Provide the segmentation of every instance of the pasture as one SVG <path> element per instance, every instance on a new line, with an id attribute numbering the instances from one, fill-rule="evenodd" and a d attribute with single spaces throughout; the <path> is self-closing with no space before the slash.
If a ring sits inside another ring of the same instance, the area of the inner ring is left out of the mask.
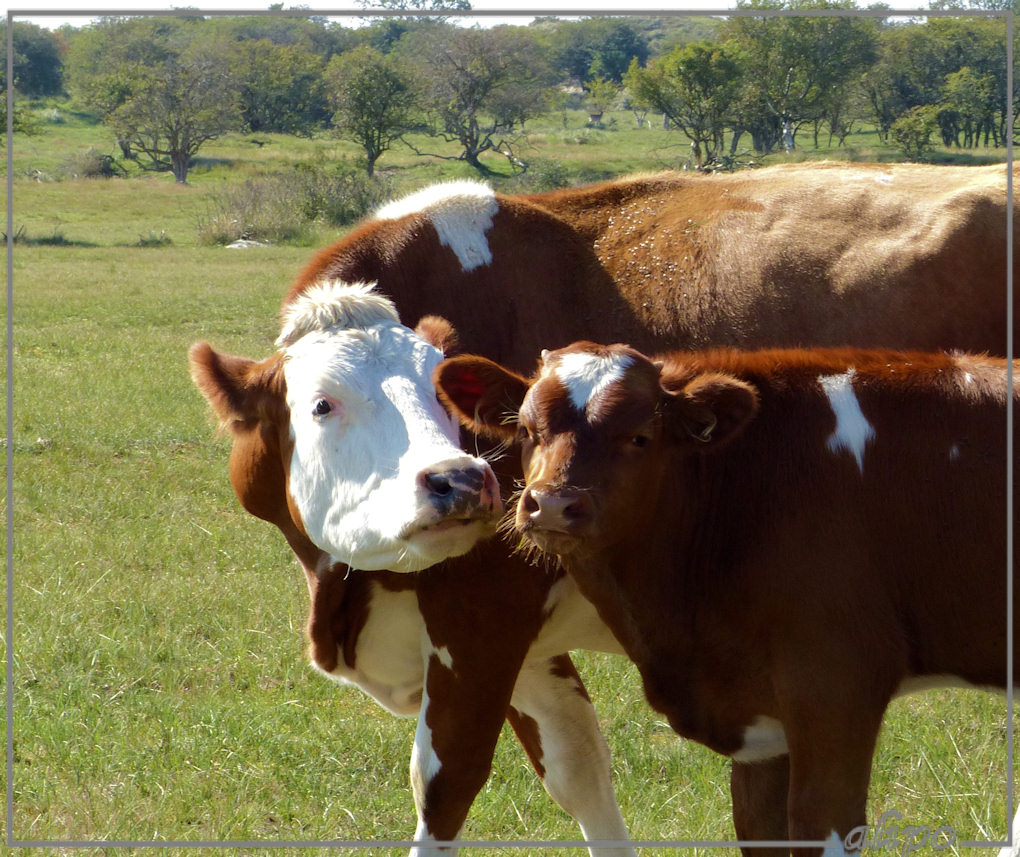
<path id="1" fill-rule="evenodd" d="M 280 535 L 239 508 L 226 477 L 228 449 L 187 374 L 186 350 L 203 338 L 225 351 L 261 358 L 273 349 L 279 303 L 290 281 L 312 252 L 307 245 L 237 250 L 196 246 L 196 227 L 215 188 L 290 162 L 354 154 L 338 141 L 277 138 L 259 148 L 237 135 L 204 148 L 189 187 L 175 186 L 171 177 L 133 174 L 125 179 L 34 181 L 28 171 L 54 172 L 69 152 L 89 146 L 115 148 L 101 127 L 72 121 L 45 127 L 43 137 L 15 139 L 14 272 L 14 449 L 14 634 L 14 838 L 23 841 L 403 841 L 414 833 L 414 809 L 406 775 L 415 722 L 391 717 L 356 689 L 338 687 L 313 673 L 305 658 L 306 583 Z M 1007 832 L 1006 702 L 975 691 L 936 691 L 897 701 L 886 718 L 870 793 L 870 819 L 895 809 L 903 826 L 952 827 L 959 842 L 1003 839 Z M 634 840 L 715 841 L 731 839 L 727 761 L 680 738 L 644 704 L 635 671 L 621 658 L 581 653 L 577 657 L 611 749 L 617 796 Z M 489 782 L 472 808 L 463 838 L 498 842 L 579 840 L 579 830 L 545 793 L 507 728 Z M 620 113 L 616 130 L 588 131 L 574 114 L 564 137 L 559 113 L 532 130 L 543 157 L 563 162 L 572 176 L 665 167 L 664 147 L 680 141 L 658 130 L 621 130 L 633 117 Z M 464 165 L 417 161 L 402 151 L 382 158 L 397 192 L 443 177 L 466 176 Z M 487 847 L 469 854 L 518 854 L 510 847 Z M 283 846 L 236 851 L 287 855 Z M 697 849 L 684 853 L 733 854 L 735 850 Z M 401 854 L 404 848 L 379 848 L 371 853 Z M 322 228 L 313 244 L 333 237 Z"/>

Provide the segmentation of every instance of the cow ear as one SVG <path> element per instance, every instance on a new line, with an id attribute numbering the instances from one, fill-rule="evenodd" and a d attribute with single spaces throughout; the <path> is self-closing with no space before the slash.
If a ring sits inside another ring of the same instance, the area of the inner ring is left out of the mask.
<path id="1" fill-rule="evenodd" d="M 459 340 L 455 329 L 451 323 L 443 317 L 434 315 L 426 315 L 420 319 L 415 329 L 416 333 L 439 350 L 447 357 L 451 357 L 459 352 Z"/>
<path id="2" fill-rule="evenodd" d="M 207 342 L 197 342 L 189 349 L 190 376 L 223 425 L 234 428 L 239 423 L 268 418 L 271 401 L 283 402 L 282 373 L 277 372 L 277 362 L 272 359 L 261 363 L 244 357 L 222 354 L 216 351 Z"/>
<path id="3" fill-rule="evenodd" d="M 755 416 L 760 405 L 757 390 L 751 385 L 734 377 L 720 373 L 705 373 L 697 376 L 675 392 L 667 392 L 667 424 L 676 442 L 693 447 L 693 451 L 716 451 L 738 435 Z"/>
<path id="4" fill-rule="evenodd" d="M 529 388 L 529 382 L 522 377 L 485 358 L 472 355 L 464 355 L 445 360 L 435 370 L 433 378 L 440 401 L 467 428 L 477 434 L 502 440 L 515 439 L 517 432 L 517 414 Z"/>

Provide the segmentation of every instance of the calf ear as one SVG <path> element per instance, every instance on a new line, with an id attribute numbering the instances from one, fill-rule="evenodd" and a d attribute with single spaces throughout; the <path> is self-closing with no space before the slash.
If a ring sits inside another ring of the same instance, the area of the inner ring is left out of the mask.
<path id="1" fill-rule="evenodd" d="M 440 401 L 466 428 L 480 435 L 501 440 L 515 439 L 517 432 L 517 414 L 530 385 L 526 379 L 485 358 L 472 355 L 464 355 L 445 360 L 435 370 L 433 379 Z"/>
<path id="2" fill-rule="evenodd" d="M 439 350 L 447 357 L 451 357 L 459 352 L 459 341 L 456 331 L 451 323 L 443 317 L 434 315 L 426 315 L 420 319 L 415 329 L 416 333 Z"/>
<path id="3" fill-rule="evenodd" d="M 667 424 L 678 443 L 694 446 L 695 451 L 716 451 L 737 436 L 754 417 L 759 407 L 758 392 L 753 386 L 732 376 L 719 373 L 708 373 L 697 376 L 677 392 L 667 392 Z"/>

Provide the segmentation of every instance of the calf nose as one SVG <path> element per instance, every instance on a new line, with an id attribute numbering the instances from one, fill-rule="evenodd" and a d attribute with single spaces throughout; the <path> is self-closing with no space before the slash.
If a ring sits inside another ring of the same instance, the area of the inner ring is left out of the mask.
<path id="1" fill-rule="evenodd" d="M 538 488 L 527 488 L 521 498 L 521 507 L 527 519 L 536 527 L 541 529 L 566 532 L 582 523 L 591 515 L 591 502 L 587 494 L 575 489 L 563 489 L 555 491 Z"/>
<path id="2" fill-rule="evenodd" d="M 464 462 L 449 463 L 445 462 L 423 471 L 419 474 L 419 483 L 425 490 L 430 501 L 446 515 L 451 517 L 468 516 L 476 511 L 493 512 L 502 509 L 498 483 L 488 463 L 468 459 Z"/>

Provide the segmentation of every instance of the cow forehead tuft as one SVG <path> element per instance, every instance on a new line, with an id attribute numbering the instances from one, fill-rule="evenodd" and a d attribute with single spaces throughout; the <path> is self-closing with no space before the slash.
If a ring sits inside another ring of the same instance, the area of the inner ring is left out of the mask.
<path id="1" fill-rule="evenodd" d="M 333 328 L 348 329 L 366 329 L 376 324 L 399 322 L 399 318 L 395 305 L 388 298 L 374 292 L 375 283 L 349 283 L 331 280 L 314 284 L 305 289 L 286 306 L 283 313 L 282 330 L 276 342 L 278 348 L 286 348 L 309 333 Z"/>
<path id="2" fill-rule="evenodd" d="M 398 219 L 409 214 L 421 213 L 430 214 L 438 211 L 483 209 L 488 212 L 495 203 L 495 192 L 485 183 L 468 180 L 459 180 L 437 183 L 423 188 L 404 197 L 385 204 L 374 212 L 374 217 L 378 219 Z"/>

